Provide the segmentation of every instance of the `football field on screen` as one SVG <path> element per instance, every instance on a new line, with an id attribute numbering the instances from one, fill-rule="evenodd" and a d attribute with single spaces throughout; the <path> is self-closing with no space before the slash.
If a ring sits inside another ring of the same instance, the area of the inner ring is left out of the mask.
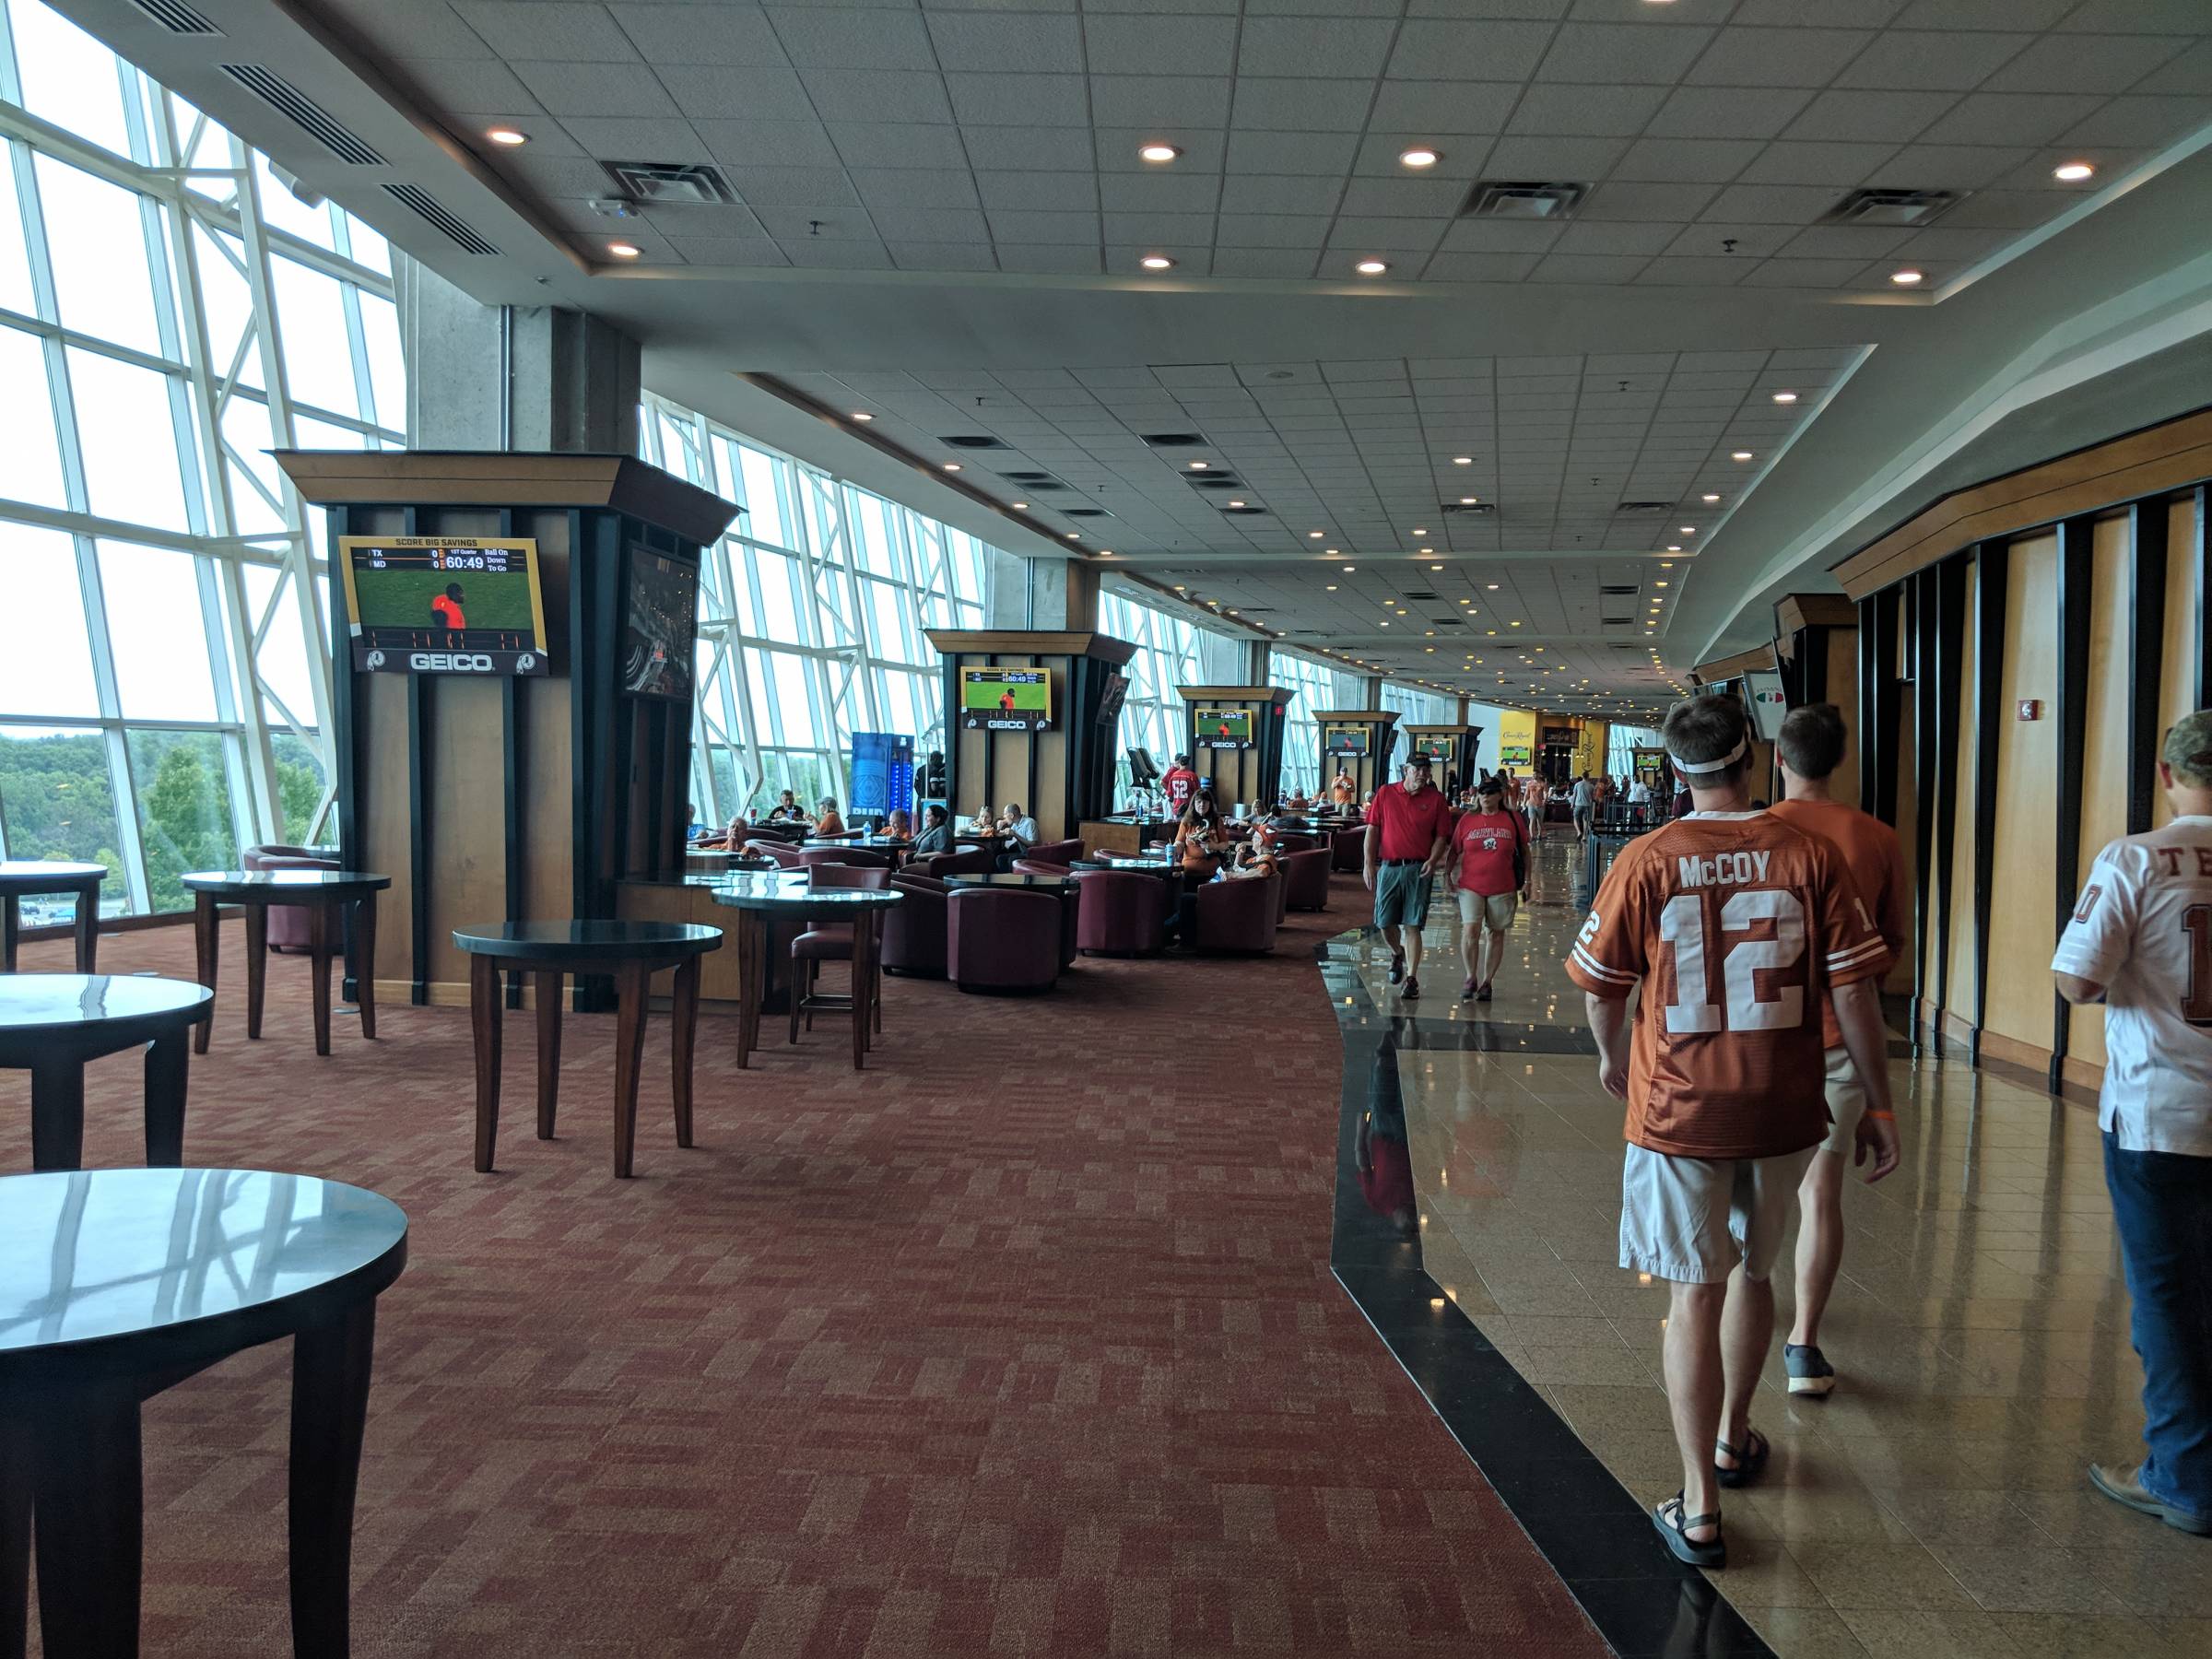
<path id="1" fill-rule="evenodd" d="M 1013 706 L 1019 710 L 1046 711 L 1049 706 L 1049 686 L 1042 682 L 1015 683 L 968 681 L 966 694 L 968 708 L 993 711 L 999 709 L 1002 693 L 1010 690 L 1013 695 Z"/>
<path id="2" fill-rule="evenodd" d="M 500 574 L 388 568 L 378 571 L 357 567 L 355 578 L 363 627 L 421 629 L 440 626 L 430 603 L 453 582 L 464 590 L 461 604 L 467 628 L 530 630 L 533 627 L 528 575 L 521 571 Z"/>

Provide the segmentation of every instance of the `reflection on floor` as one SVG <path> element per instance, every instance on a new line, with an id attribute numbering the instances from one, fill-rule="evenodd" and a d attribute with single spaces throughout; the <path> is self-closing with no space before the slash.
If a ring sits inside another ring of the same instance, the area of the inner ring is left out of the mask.
<path id="1" fill-rule="evenodd" d="M 1777 1347 L 1757 1422 L 1776 1448 L 1762 1487 L 1725 1497 L 1731 1566 L 1712 1581 L 1784 1659 L 1830 1655 L 2127 1655 L 2212 1653 L 2212 1546 L 2117 1509 L 2085 1487 L 2088 1460 L 2138 1461 L 2140 1371 L 2126 1336 L 2127 1306 L 2092 1112 L 1953 1063 L 1894 1058 L 1892 1065 L 1906 1164 L 1879 1188 L 1847 1182 L 1849 1243 L 1822 1340 L 1842 1380 L 1829 1400 L 1791 1400 Z M 1629 1488 L 1648 1503 L 1680 1482 L 1658 1369 L 1666 1290 L 1617 1266 L 1621 1112 L 1580 1050 L 1581 996 L 1558 966 L 1582 914 L 1570 886 L 1568 844 L 1540 850 L 1537 903 L 1523 909 L 1490 1005 L 1459 1004 L 1457 951 L 1442 899 L 1433 907 L 1421 1001 L 1406 1006 L 1388 984 L 1379 940 L 1354 952 L 1378 1010 L 1413 1015 L 1398 1059 L 1428 1270 Z M 1470 1045 L 1485 1025 L 1555 1053 L 1484 1052 Z M 1791 1302 L 1786 1246 L 1776 1279 L 1783 1326 Z"/>

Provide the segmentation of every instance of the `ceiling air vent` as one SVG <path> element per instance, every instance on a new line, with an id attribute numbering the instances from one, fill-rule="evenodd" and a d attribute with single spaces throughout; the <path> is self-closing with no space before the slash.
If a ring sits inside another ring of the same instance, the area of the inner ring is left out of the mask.
<path id="1" fill-rule="evenodd" d="M 136 8 L 163 28 L 175 34 L 193 36 L 219 36 L 222 32 L 211 20 L 181 0 L 132 0 Z"/>
<path id="2" fill-rule="evenodd" d="M 1008 472 L 1001 472 L 998 476 L 1009 482 L 1021 485 L 1030 491 L 1049 491 L 1068 489 L 1069 486 L 1047 472 L 1030 470 Z"/>
<path id="3" fill-rule="evenodd" d="M 610 177 L 631 199 L 643 204 L 669 206 L 712 206 L 736 202 L 735 194 L 719 170 L 707 164 L 665 162 L 608 161 L 603 164 Z"/>
<path id="4" fill-rule="evenodd" d="M 1435 600 L 1440 596 L 1432 591 L 1405 590 L 1402 594 L 1402 597 L 1418 602 L 1428 602 Z"/>
<path id="5" fill-rule="evenodd" d="M 1936 189 L 1865 188 L 1850 193 L 1819 221 L 1828 224 L 1881 227 L 1918 227 L 1926 225 L 1957 204 L 1965 193 Z"/>
<path id="6" fill-rule="evenodd" d="M 1478 181 L 1473 187 L 1461 210 L 1461 218 L 1494 218 L 1528 220 L 1561 220 L 1571 217 L 1589 189 L 1585 184 L 1568 182 Z"/>
<path id="7" fill-rule="evenodd" d="M 1488 514 L 1495 512 L 1495 504 L 1491 502 L 1478 501 L 1466 503 L 1456 502 L 1441 504 L 1441 511 L 1449 514 Z"/>
<path id="8" fill-rule="evenodd" d="M 1239 507 L 1226 507 L 1220 510 L 1227 515 L 1241 516 L 1265 515 L 1266 509 L 1247 505 Z"/>
<path id="9" fill-rule="evenodd" d="M 1204 476 L 1190 475 L 1189 480 L 1194 488 L 1203 489 L 1226 490 L 1245 488 L 1241 481 L 1230 475 L 1208 474 Z"/>
<path id="10" fill-rule="evenodd" d="M 987 435 L 966 434 L 941 436 L 939 441 L 950 447 L 966 450 L 1002 450 L 1007 447 L 1001 439 Z M 1010 477 L 1017 475 L 1003 475 Z"/>
<path id="11" fill-rule="evenodd" d="M 1672 503 L 1665 500 L 1631 500 L 1619 502 L 1615 511 L 1618 514 L 1638 513 L 1665 513 L 1672 509 Z"/>
<path id="12" fill-rule="evenodd" d="M 337 121 L 312 99 L 276 74 L 258 65 L 221 64 L 222 72 L 270 105 L 346 162 L 359 166 L 385 166 L 386 159 Z"/>
<path id="13" fill-rule="evenodd" d="M 1157 433 L 1138 434 L 1143 441 L 1155 448 L 1187 448 L 1203 446 L 1206 441 L 1200 434 L 1190 432 L 1164 432 Z"/>
<path id="14" fill-rule="evenodd" d="M 1088 508 L 1072 508 L 1062 510 L 1064 516 L 1073 518 L 1100 518 L 1112 515 L 1107 509 Z"/>
<path id="15" fill-rule="evenodd" d="M 464 251 L 480 256 L 497 255 L 499 250 L 471 229 L 428 194 L 415 185 L 387 183 L 383 187 L 387 194 L 417 214 Z"/>
<path id="16" fill-rule="evenodd" d="M 1430 619 L 1432 626 L 1438 628 L 1463 628 L 1466 626 L 1464 620 L 1457 617 L 1438 617 Z"/>
<path id="17" fill-rule="evenodd" d="M 1634 596 L 1640 590 L 1634 583 L 1626 585 L 1600 585 L 1599 592 L 1601 595 L 1622 595 Z"/>

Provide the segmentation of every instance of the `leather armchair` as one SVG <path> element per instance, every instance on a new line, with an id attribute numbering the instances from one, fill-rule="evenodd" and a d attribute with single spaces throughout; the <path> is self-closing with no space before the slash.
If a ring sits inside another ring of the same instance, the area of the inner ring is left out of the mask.
<path id="1" fill-rule="evenodd" d="M 1012 873 L 1055 877 L 1065 877 L 1070 873 L 1067 865 L 1041 860 L 1033 856 L 1013 860 L 1011 866 Z"/>
<path id="2" fill-rule="evenodd" d="M 1290 853 L 1282 860 L 1288 908 L 1301 911 L 1326 911 L 1328 904 L 1332 855 L 1330 849 L 1316 846 L 1308 850 Z"/>
<path id="3" fill-rule="evenodd" d="M 1331 869 L 1337 872 L 1359 873 L 1363 867 L 1364 856 L 1365 829 L 1360 829 L 1334 831 L 1330 839 L 1333 859 Z"/>
<path id="4" fill-rule="evenodd" d="M 928 855 L 911 861 L 907 868 L 909 872 L 929 876 L 941 880 L 955 874 L 992 874 L 995 868 L 995 855 L 987 849 L 972 849 L 963 851 Z"/>
<path id="5" fill-rule="evenodd" d="M 300 847 L 272 844 L 247 848 L 241 855 L 241 866 L 246 869 L 311 869 L 334 871 L 342 867 L 336 859 L 325 853 Z M 285 905 L 268 907 L 266 939 L 268 949 L 291 953 L 304 953 L 310 948 L 311 926 L 310 912 L 303 906 Z"/>
<path id="6" fill-rule="evenodd" d="M 781 868 L 794 868 L 799 865 L 799 849 L 778 841 L 752 839 L 747 841 L 743 849 L 746 853 L 770 858 Z"/>
<path id="7" fill-rule="evenodd" d="M 1100 870 L 1078 875 L 1077 949 L 1090 954 L 1129 956 L 1153 954 L 1164 948 L 1166 938 L 1166 885 L 1157 877 L 1124 871 Z"/>
<path id="8" fill-rule="evenodd" d="M 1083 855 L 1083 846 L 1079 838 L 1054 841 L 1041 842 L 1029 849 L 1023 855 L 1025 859 L 1064 867 Z"/>
<path id="9" fill-rule="evenodd" d="M 1195 947 L 1201 951 L 1263 952 L 1273 949 L 1281 901 L 1279 877 L 1214 881 L 1198 888 L 1195 897 Z"/>
<path id="10" fill-rule="evenodd" d="M 889 884 L 905 895 L 903 902 L 885 915 L 880 962 L 886 972 L 941 978 L 947 972 L 947 900 L 951 888 L 943 881 L 902 872 L 891 876 Z"/>
<path id="11" fill-rule="evenodd" d="M 1055 894 L 1014 888 L 960 888 L 950 890 L 947 900 L 947 976 L 963 991 L 1046 991 L 1054 985 L 1062 965 L 1063 900 Z"/>
<path id="12" fill-rule="evenodd" d="M 889 869 L 892 862 L 888 854 L 868 849 L 830 846 L 801 848 L 795 853 L 795 865 L 801 867 L 834 865 L 856 868 Z"/>

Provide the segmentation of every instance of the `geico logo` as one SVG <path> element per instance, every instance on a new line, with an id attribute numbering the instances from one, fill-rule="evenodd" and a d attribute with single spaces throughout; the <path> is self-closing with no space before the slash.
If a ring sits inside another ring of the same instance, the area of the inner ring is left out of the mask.
<path id="1" fill-rule="evenodd" d="M 490 655 L 477 653 L 416 653 L 409 655 L 409 666 L 414 669 L 439 672 L 493 672 L 494 665 Z"/>

